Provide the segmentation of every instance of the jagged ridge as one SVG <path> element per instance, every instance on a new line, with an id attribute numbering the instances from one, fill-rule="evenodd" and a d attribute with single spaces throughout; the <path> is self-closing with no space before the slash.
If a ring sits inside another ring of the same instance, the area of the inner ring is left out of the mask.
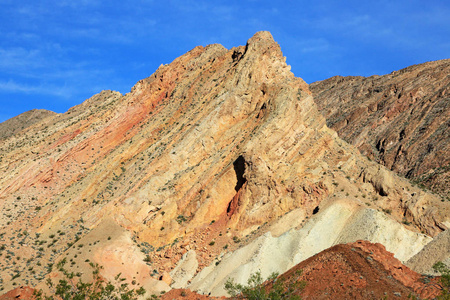
<path id="1" fill-rule="evenodd" d="M 327 125 L 337 131 L 340 137 L 359 148 L 362 153 L 381 163 L 390 169 L 427 187 L 450 200 L 450 154 L 450 104 L 450 79 L 448 75 L 450 71 L 450 60 L 446 59 L 412 66 L 383 76 L 359 77 L 346 77 L 338 76 L 310 85 L 319 109 L 327 119 Z"/>

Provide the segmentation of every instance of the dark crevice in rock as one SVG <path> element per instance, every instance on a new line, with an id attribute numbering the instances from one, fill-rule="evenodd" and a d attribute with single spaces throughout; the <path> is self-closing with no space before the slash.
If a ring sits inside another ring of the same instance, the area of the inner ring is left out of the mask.
<path id="1" fill-rule="evenodd" d="M 314 209 L 312 215 L 313 213 L 313 215 L 318 213 L 319 211 L 319 206 L 316 206 Z"/>
<path id="2" fill-rule="evenodd" d="M 244 178 L 245 166 L 245 160 L 243 156 L 239 156 L 233 163 L 233 164 L 237 179 L 237 182 L 235 187 L 235 191 L 238 192 L 247 180 Z"/>
<path id="3" fill-rule="evenodd" d="M 232 55 L 233 62 L 239 61 L 242 57 L 243 56 L 242 52 L 235 50 Z"/>
<path id="4" fill-rule="evenodd" d="M 265 114 L 266 108 L 266 103 L 262 103 L 264 104 L 262 105 L 258 114 L 256 117 L 258 119 L 262 118 Z"/>
<path id="5" fill-rule="evenodd" d="M 227 207 L 227 215 L 230 216 L 235 212 L 238 206 L 239 198 L 241 194 L 242 190 L 242 188 L 245 184 L 248 181 L 244 178 L 245 168 L 245 160 L 243 156 L 239 156 L 233 163 L 233 165 L 235 172 L 237 180 L 235 188 L 236 193 L 233 197 L 229 203 Z"/>

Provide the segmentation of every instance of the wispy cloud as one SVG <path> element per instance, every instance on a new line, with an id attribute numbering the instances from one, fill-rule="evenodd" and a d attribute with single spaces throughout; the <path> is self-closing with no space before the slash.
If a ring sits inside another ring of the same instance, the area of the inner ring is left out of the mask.
<path id="1" fill-rule="evenodd" d="M 65 86 L 59 87 L 61 86 L 32 86 L 23 84 L 10 80 L 11 81 L 4 82 L 0 81 L 0 92 L 15 93 L 33 94 L 42 95 L 48 95 L 66 98 L 71 94 L 72 90 Z"/>
<path id="2" fill-rule="evenodd" d="M 315 53 L 317 54 L 327 52 L 330 48 L 330 44 L 326 39 L 322 38 L 318 38 L 316 39 L 308 39 L 300 41 L 297 44 L 299 51 L 303 53 Z"/>
<path id="3" fill-rule="evenodd" d="M 20 47 L 15 47 L 13 48 L 0 48 L 0 70 L 4 72 L 10 72 L 14 73 L 18 72 L 22 72 L 25 67 L 27 69 L 34 68 L 32 69 L 42 67 L 42 61 L 40 58 L 40 51 L 36 49 L 31 50 Z"/>
<path id="4" fill-rule="evenodd" d="M 60 0 L 56 2 L 57 7 L 58 6 L 65 7 L 69 7 L 73 9 L 77 9 L 87 7 L 92 7 L 99 6 L 101 3 L 101 1 L 97 0 L 79 0 L 75 1 L 71 0 Z"/>

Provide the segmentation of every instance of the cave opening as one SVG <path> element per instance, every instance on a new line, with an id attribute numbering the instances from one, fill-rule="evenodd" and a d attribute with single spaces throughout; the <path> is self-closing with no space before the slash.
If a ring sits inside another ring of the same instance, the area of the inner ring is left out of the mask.
<path id="1" fill-rule="evenodd" d="M 245 167 L 245 160 L 243 156 L 241 154 L 233 163 L 234 168 L 237 179 L 237 184 L 236 182 L 235 190 L 236 192 L 240 190 L 243 185 L 245 184 L 246 180 L 244 177 Z"/>
<path id="2" fill-rule="evenodd" d="M 239 192 L 247 180 L 244 178 L 245 168 L 245 160 L 243 156 L 239 156 L 233 163 L 233 165 L 236 176 L 237 181 L 234 189 L 235 189 L 236 193 L 229 203 L 227 209 L 227 215 L 230 216 L 234 213 L 237 208 L 239 199 Z"/>

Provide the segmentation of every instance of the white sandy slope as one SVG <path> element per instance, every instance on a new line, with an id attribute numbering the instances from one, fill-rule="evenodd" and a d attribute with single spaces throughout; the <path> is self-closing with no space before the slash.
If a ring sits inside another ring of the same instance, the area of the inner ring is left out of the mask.
<path id="1" fill-rule="evenodd" d="M 304 260 L 336 244 L 347 243 L 362 239 L 383 244 L 387 250 L 394 253 L 395 257 L 404 262 L 420 251 L 420 250 L 433 239 L 425 235 L 410 231 L 387 215 L 376 210 L 365 207 L 355 200 L 344 199 L 334 202 L 323 208 L 315 215 L 307 221 L 303 227 L 297 230 L 292 229 L 299 225 L 302 219 L 298 219 L 296 223 L 290 223 L 284 234 L 274 238 L 269 232 L 237 250 L 224 256 L 218 265 L 214 262 L 195 276 L 188 288 L 204 294 L 211 293 L 212 296 L 223 296 L 227 294 L 223 288 L 228 278 L 233 278 L 235 282 L 245 284 L 250 274 L 259 270 L 264 279 L 274 272 L 282 273 Z"/>

